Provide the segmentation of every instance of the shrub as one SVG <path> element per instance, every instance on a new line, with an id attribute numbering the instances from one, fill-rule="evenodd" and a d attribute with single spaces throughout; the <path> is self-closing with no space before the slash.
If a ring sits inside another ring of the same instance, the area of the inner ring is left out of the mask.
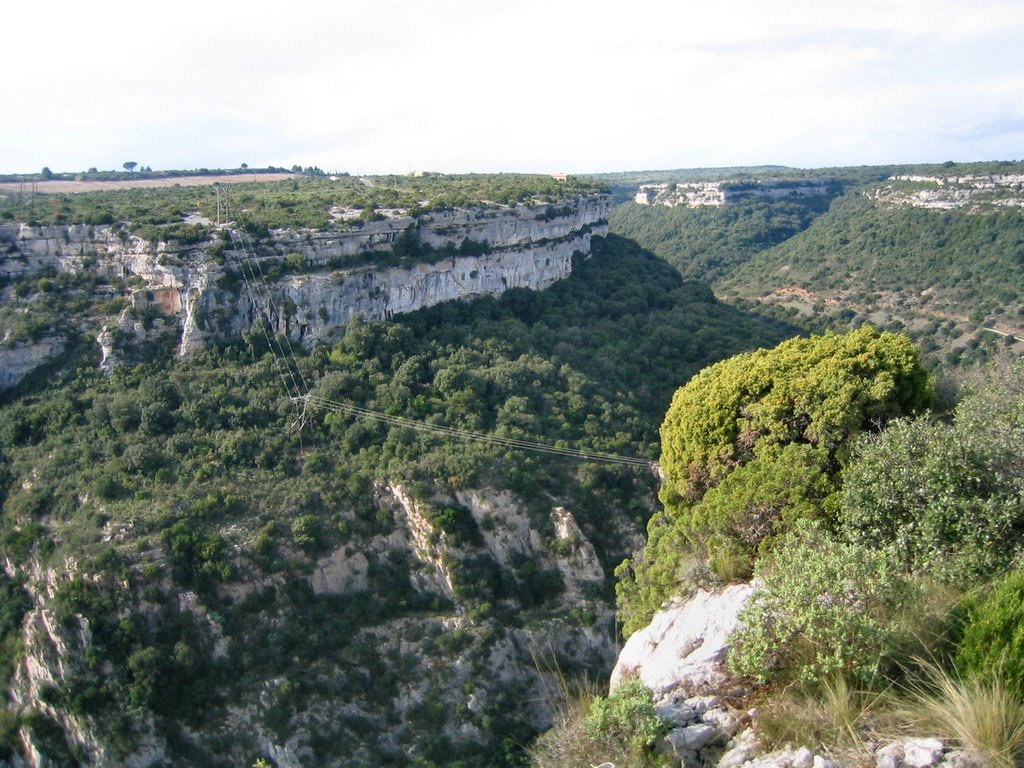
<path id="1" fill-rule="evenodd" d="M 589 768 L 594 765 L 610 762 L 623 768 L 649 768 L 664 764 L 662 758 L 654 752 L 654 746 L 668 731 L 668 725 L 658 717 L 653 708 L 651 693 L 637 678 L 623 682 L 609 697 L 598 696 L 591 690 L 573 696 L 563 687 L 562 694 L 564 701 L 556 717 L 555 727 L 540 736 L 530 750 L 531 765 L 535 768 Z"/>
<path id="2" fill-rule="evenodd" d="M 1016 570 L 1002 578 L 987 597 L 968 609 L 957 659 L 957 665 L 969 679 L 999 681 L 1019 697 L 1024 697 L 1024 570 Z"/>
<path id="3" fill-rule="evenodd" d="M 634 757 L 649 756 L 657 740 L 667 733 L 667 724 L 657 716 L 654 710 L 651 691 L 637 678 L 632 678 L 619 685 L 607 698 L 599 697 L 594 700 L 585 720 L 585 727 L 588 733 L 595 738 L 607 740 L 623 747 Z"/>
<path id="4" fill-rule="evenodd" d="M 814 682 L 838 674 L 869 683 L 902 645 L 901 613 L 912 604 L 917 592 L 907 579 L 890 568 L 883 553 L 873 548 L 836 542 L 811 526 L 805 526 L 785 537 L 771 557 L 759 561 L 754 571 L 758 584 L 748 606 L 740 613 L 740 626 L 733 635 L 728 662 L 733 671 L 763 682 L 769 680 Z"/>
<path id="5" fill-rule="evenodd" d="M 664 500 L 699 498 L 708 486 L 754 456 L 757 446 L 804 443 L 816 446 L 834 456 L 858 433 L 904 414 L 923 411 L 931 404 L 932 394 L 928 377 L 911 342 L 904 336 L 877 332 L 867 327 L 846 334 L 791 339 L 774 348 L 735 356 L 705 369 L 675 393 L 661 429 L 663 452 L 661 462 L 666 478 Z"/>
<path id="6" fill-rule="evenodd" d="M 825 499 L 835 490 L 826 470 L 827 456 L 809 445 L 790 444 L 781 449 L 773 448 L 735 470 L 707 492 L 688 514 L 686 526 L 692 537 L 700 536 L 700 532 L 712 532 L 704 542 L 713 570 L 725 581 L 749 577 L 754 557 L 761 547 L 802 519 L 812 519 L 820 516 Z"/>
<path id="7" fill-rule="evenodd" d="M 323 545 L 323 530 L 320 520 L 316 515 L 306 514 L 298 517 L 292 521 L 291 526 L 292 537 L 295 544 L 307 551 L 315 551 Z"/>
<path id="8" fill-rule="evenodd" d="M 617 573 L 625 580 L 617 593 L 620 616 L 625 617 L 624 635 L 645 624 L 665 599 L 686 589 L 679 579 L 686 555 L 705 553 L 718 576 L 730 579 L 748 576 L 754 557 L 801 519 L 833 516 L 839 469 L 859 432 L 879 428 L 891 418 L 924 410 L 933 401 L 930 380 L 908 338 L 864 328 L 846 334 L 792 339 L 772 349 L 734 356 L 703 370 L 675 393 L 661 428 L 663 484 L 659 495 L 666 511 L 649 524 L 649 544 L 638 558 Z"/>
<path id="9" fill-rule="evenodd" d="M 987 381 L 957 407 L 952 424 L 937 423 L 924 419 L 894 422 L 881 434 L 865 439 L 844 474 L 838 517 L 843 537 L 855 543 L 884 546 L 890 557 L 906 571 L 926 573 L 947 583 L 966 586 L 999 573 L 1024 551 L 1021 535 L 1024 531 L 1024 400 L 1020 382 L 1024 375 L 1024 363 L 990 371 Z"/>

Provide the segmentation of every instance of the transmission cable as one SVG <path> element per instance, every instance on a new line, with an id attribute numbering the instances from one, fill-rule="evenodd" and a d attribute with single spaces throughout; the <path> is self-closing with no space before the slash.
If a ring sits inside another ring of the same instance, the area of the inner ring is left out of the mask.
<path id="1" fill-rule="evenodd" d="M 280 377 L 290 398 L 304 395 L 309 391 L 287 334 L 273 334 L 267 328 L 279 311 L 273 300 L 269 285 L 255 252 L 255 247 L 244 226 L 240 226 L 238 235 L 229 227 L 228 231 L 231 244 L 235 245 L 236 237 L 245 259 L 237 255 L 237 249 L 232 248 L 239 266 L 239 270 L 246 287 L 247 292 L 259 317 L 259 323 L 261 330 L 274 359 Z M 225 215 L 231 219 L 228 209 L 228 197 L 225 193 Z M 266 317 L 261 306 L 266 306 Z M 284 344 L 289 345 L 286 352 Z M 256 272 L 258 268 L 259 272 L 258 278 Z"/>
<path id="2" fill-rule="evenodd" d="M 228 227 L 229 239 L 234 246 L 236 237 L 245 258 L 241 258 L 233 248 L 247 292 L 260 318 L 260 326 L 287 394 L 292 402 L 302 404 L 303 412 L 300 421 L 305 422 L 307 408 L 313 407 L 362 419 L 375 421 L 442 437 L 481 443 L 514 450 L 524 450 L 581 460 L 651 468 L 658 464 L 646 459 L 618 455 L 605 452 L 568 448 L 535 441 L 476 432 L 385 413 L 346 402 L 331 400 L 311 393 L 287 333 L 271 334 L 267 327 L 280 310 L 274 302 L 268 280 L 263 270 L 252 239 L 243 224 L 236 230 Z M 225 214 L 229 220 L 233 220 L 228 211 L 228 201 L 225 193 Z M 268 316 L 264 319 L 260 304 L 267 307 Z"/>

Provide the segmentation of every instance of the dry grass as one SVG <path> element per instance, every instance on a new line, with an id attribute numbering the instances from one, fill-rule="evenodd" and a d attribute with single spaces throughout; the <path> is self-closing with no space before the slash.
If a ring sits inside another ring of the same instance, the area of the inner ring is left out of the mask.
<path id="1" fill-rule="evenodd" d="M 1010 768 L 1024 763 L 1024 704 L 998 680 L 961 680 L 933 665 L 924 664 L 928 678 L 910 691 L 903 714 L 908 726 L 916 730 L 932 733 L 978 755 L 988 764 L 1002 768 Z"/>
<path id="2" fill-rule="evenodd" d="M 839 756 L 855 758 L 870 755 L 872 743 L 882 732 L 891 728 L 890 718 L 894 707 L 892 694 L 888 691 L 864 690 L 853 687 L 841 676 L 818 683 L 815 687 L 792 687 L 774 697 L 757 718 L 759 731 L 770 749 L 795 744 L 804 745 Z"/>
<path id="3" fill-rule="evenodd" d="M 549 647 L 543 655 L 537 648 L 531 648 L 531 655 L 543 687 L 543 697 L 554 714 L 552 728 L 537 738 L 528 751 L 532 768 L 558 768 L 578 766 L 589 768 L 597 746 L 586 732 L 585 721 L 592 702 L 606 691 L 590 680 L 570 681 L 559 665 L 554 649 Z"/>

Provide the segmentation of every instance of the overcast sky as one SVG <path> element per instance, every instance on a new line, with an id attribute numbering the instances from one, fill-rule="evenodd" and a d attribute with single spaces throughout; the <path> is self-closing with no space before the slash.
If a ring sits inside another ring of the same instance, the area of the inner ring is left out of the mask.
<path id="1" fill-rule="evenodd" d="M 797 167 L 1024 158 L 1024 0 L 503 0 L 281 0 L 144 2 L 34 0 L 7 4 L 4 10 L 4 61 L 0 71 L 0 172 L 70 171 L 117 168 L 129 159 L 156 169 L 300 164 L 353 173 L 506 171 L 585 172 L 778 163 Z"/>

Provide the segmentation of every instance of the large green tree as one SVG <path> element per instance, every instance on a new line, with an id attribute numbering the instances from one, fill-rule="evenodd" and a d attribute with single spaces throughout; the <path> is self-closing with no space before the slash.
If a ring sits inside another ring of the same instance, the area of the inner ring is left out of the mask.
<path id="1" fill-rule="evenodd" d="M 620 569 L 620 610 L 627 634 L 643 625 L 664 599 L 679 591 L 708 565 L 719 578 L 728 579 L 749 576 L 756 555 L 801 518 L 822 518 L 828 524 L 835 507 L 840 470 L 849 453 L 852 439 L 864 431 L 878 430 L 896 416 L 924 412 L 933 400 L 929 378 L 909 338 L 865 327 L 845 334 L 790 339 L 773 349 L 738 355 L 705 369 L 676 392 L 661 428 L 661 467 L 665 478 L 660 495 L 665 511 L 650 522 L 648 545 L 640 556 Z"/>

